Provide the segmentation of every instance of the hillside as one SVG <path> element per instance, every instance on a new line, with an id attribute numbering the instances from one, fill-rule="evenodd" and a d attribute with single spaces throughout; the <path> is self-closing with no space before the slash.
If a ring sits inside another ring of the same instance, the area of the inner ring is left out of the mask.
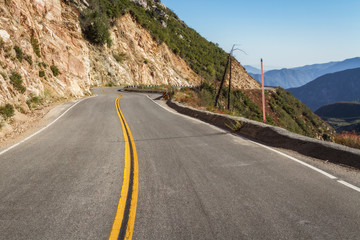
<path id="1" fill-rule="evenodd" d="M 301 87 L 288 89 L 291 93 L 303 103 L 315 111 L 321 106 L 337 102 L 346 101 L 348 102 L 360 100 L 360 68 L 355 68 L 357 69 L 352 69 L 325 75 L 320 77 L 309 83 Z"/>
<path id="2" fill-rule="evenodd" d="M 201 37 L 197 32 L 189 27 L 159 1 L 125 0 L 114 1 L 110 0 L 63 0 L 26 0 L 28 1 L 13 0 L 0 7 L 2 13 L 0 33 L 1 38 L 0 75 L 1 80 L 0 97 L 0 111 L 3 127 L 0 137 L 10 133 L 21 131 L 25 128 L 32 116 L 39 116 L 45 113 L 42 109 L 53 102 L 81 97 L 90 93 L 90 88 L 97 86 L 146 84 L 167 85 L 201 85 L 200 89 L 207 89 L 213 94 L 223 74 L 227 58 L 227 53 L 214 44 Z M 322 139 L 329 139 L 332 135 L 332 129 L 325 123 L 313 116 L 311 112 L 283 90 L 279 89 L 274 93 L 269 91 L 268 118 L 269 123 L 287 128 L 291 131 Z M 241 64 L 234 60 L 232 64 L 232 86 L 234 90 L 232 100 L 235 105 L 235 113 L 257 120 L 261 119 L 259 107 L 260 85 L 249 75 Z M 225 101 L 221 96 L 219 107 L 223 108 Z M 208 93 L 204 90 L 205 98 L 209 98 Z M 227 90 L 224 89 L 221 95 L 225 96 Z"/>
<path id="3" fill-rule="evenodd" d="M 352 132 L 353 131 L 360 133 L 360 103 L 354 102 L 340 102 L 337 103 L 326 105 L 319 108 L 315 113 L 334 127 L 336 131 L 340 133 L 344 131 Z"/>
<path id="4" fill-rule="evenodd" d="M 328 140 L 333 140 L 335 135 L 334 129 L 315 114 L 306 106 L 303 104 L 290 93 L 281 88 L 273 90 L 267 90 L 265 94 L 266 96 L 266 115 L 267 123 L 284 128 L 292 132 L 319 139 Z M 246 90 L 234 89 L 231 93 L 231 110 L 226 110 L 228 89 L 223 89 L 219 102 L 218 108 L 214 108 L 214 102 L 216 91 L 213 85 L 203 84 L 200 88 L 192 89 L 184 89 L 175 93 L 174 99 L 180 102 L 193 107 L 205 110 L 239 116 L 262 122 L 262 95 L 260 89 L 244 89 Z"/>
<path id="5" fill-rule="evenodd" d="M 209 81 L 219 81 L 222 77 L 226 63 L 228 54 L 214 43 L 208 41 L 199 34 L 193 29 L 188 27 L 178 16 L 158 0 L 120 0 L 116 1 L 112 0 L 91 0 L 87 9 L 81 11 L 80 21 L 84 35 L 89 41 L 95 44 L 102 44 L 113 45 L 109 33 L 110 26 L 114 24 L 114 19 L 118 18 L 124 15 L 130 14 L 134 20 L 150 33 L 154 40 L 160 45 L 165 43 L 173 53 L 182 58 L 195 73 L 204 80 Z M 258 88 L 259 86 L 249 74 L 244 69 L 236 60 L 237 70 L 234 76 L 234 86 L 241 88 Z"/>
<path id="6" fill-rule="evenodd" d="M 227 56 L 225 52 L 214 44 L 207 41 L 182 21 L 159 1 L 140 1 L 132 2 L 128 0 L 111 1 L 107 0 L 13 0 L 9 1 L 1 1 L 0 8 L 1 15 L 0 24 L 0 109 L 8 109 L 7 114 L 0 114 L 0 137 L 24 130 L 29 122 L 45 114 L 47 106 L 52 103 L 81 97 L 91 94 L 90 89 L 97 86 L 145 84 L 198 85 L 203 81 L 212 81 L 220 78 L 224 70 Z M 258 88 L 259 84 L 249 76 L 239 62 L 234 62 L 234 86 L 241 88 Z"/>
<path id="7" fill-rule="evenodd" d="M 293 88 L 302 86 L 311 81 L 321 76 L 329 73 L 333 73 L 349 69 L 360 68 L 360 57 L 355 57 L 357 58 L 348 59 L 338 62 L 334 62 L 319 64 L 309 65 L 301 67 L 287 69 L 287 68 L 282 69 L 278 70 L 271 70 L 264 73 L 265 85 L 270 86 L 280 86 L 286 89 L 289 88 Z M 259 83 L 261 80 L 261 75 L 250 73 Z"/>
<path id="8" fill-rule="evenodd" d="M 360 103 L 354 102 L 339 102 L 337 103 L 330 104 L 320 107 L 315 113 L 318 115 L 322 117 L 333 118 L 359 118 L 360 120 Z"/>

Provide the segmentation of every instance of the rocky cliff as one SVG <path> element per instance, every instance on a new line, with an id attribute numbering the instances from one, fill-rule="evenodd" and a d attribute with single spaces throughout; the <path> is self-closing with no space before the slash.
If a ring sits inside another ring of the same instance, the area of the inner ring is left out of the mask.
<path id="1" fill-rule="evenodd" d="M 128 13 L 112 23 L 110 34 L 112 43 L 111 47 L 93 45 L 83 38 L 79 21 L 80 10 L 90 7 L 86 0 L 0 0 L 0 107 L 9 103 L 15 107 L 15 114 L 27 114 L 32 112 L 32 102 L 36 102 L 40 99 L 47 99 L 48 103 L 56 99 L 73 97 L 78 98 L 90 93 L 91 86 L 103 86 L 110 83 L 118 85 L 123 84 L 160 84 L 183 85 L 199 85 L 203 79 L 193 71 L 187 63 L 164 43 L 160 43 Z M 259 87 L 258 83 L 251 78 L 240 64 L 236 62 L 233 65 L 233 82 L 235 87 L 248 89 Z M 133 0 L 145 8 L 155 8 L 154 12 L 166 20 L 166 14 L 161 10 L 166 7 L 159 1 L 145 1 Z M 166 28 L 165 21 L 162 27 Z"/>
<path id="2" fill-rule="evenodd" d="M 90 68 L 89 47 L 82 37 L 77 14 L 73 9 L 58 0 L 0 0 L 0 10 L 1 14 L 0 23 L 0 42 L 4 42 L 1 47 L 0 61 L 1 63 L 0 70 L 1 74 L 0 105 L 7 103 L 22 104 L 24 109 L 28 108 L 25 103 L 30 95 L 43 96 L 44 92 L 63 97 L 71 95 L 80 97 L 89 91 L 91 85 Z M 21 75 L 23 90 L 19 90 L 18 83 L 14 83 L 14 76 Z M 60 73 L 54 73 L 51 69 L 56 70 Z"/>

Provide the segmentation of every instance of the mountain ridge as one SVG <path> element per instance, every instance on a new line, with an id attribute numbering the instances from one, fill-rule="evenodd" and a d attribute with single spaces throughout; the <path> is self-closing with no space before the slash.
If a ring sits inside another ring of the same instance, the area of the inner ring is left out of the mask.
<path id="1" fill-rule="evenodd" d="M 322 106 L 333 103 L 343 101 L 347 101 L 347 102 L 359 100 L 360 98 L 360 68 L 356 68 L 333 73 L 327 74 L 320 77 L 308 83 L 301 87 L 286 89 L 291 93 L 314 111 Z"/>
<path id="2" fill-rule="evenodd" d="M 285 88 L 285 89 L 290 88 L 298 87 L 302 86 L 311 81 L 316 79 L 316 78 L 326 74 L 360 67 L 360 57 L 353 57 L 355 58 L 346 59 L 342 61 L 336 61 L 332 62 L 315 64 L 292 68 L 285 68 L 277 70 L 270 70 L 264 73 L 264 77 L 265 85 L 272 86 L 279 86 Z M 261 75 L 249 73 L 253 78 L 259 82 L 261 81 Z"/>
<path id="3" fill-rule="evenodd" d="M 336 103 L 330 104 L 320 107 L 315 113 L 332 126 L 333 126 L 338 133 L 342 133 L 343 131 L 352 132 L 354 131 L 360 133 L 360 102 L 338 102 Z"/>

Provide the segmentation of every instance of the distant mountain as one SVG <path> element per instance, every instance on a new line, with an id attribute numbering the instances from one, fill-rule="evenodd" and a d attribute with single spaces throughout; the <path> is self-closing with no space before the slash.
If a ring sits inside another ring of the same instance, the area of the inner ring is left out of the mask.
<path id="1" fill-rule="evenodd" d="M 332 73 L 349 69 L 360 68 L 360 57 L 355 58 L 347 59 L 343 61 L 337 62 L 332 62 L 320 64 L 309 65 L 301 67 L 286 69 L 288 68 L 284 68 L 280 70 L 275 70 L 267 71 L 264 76 L 265 85 L 270 86 L 280 86 L 286 89 L 289 88 L 299 87 L 304 85 L 309 82 L 325 74 Z M 259 82 L 261 81 L 261 75 L 250 72 L 250 75 Z"/>
<path id="2" fill-rule="evenodd" d="M 320 107 L 315 113 L 321 117 L 334 118 L 343 118 L 341 119 L 348 118 L 359 118 L 360 120 L 360 103 L 354 102 L 340 102 L 336 103 L 330 104 Z"/>
<path id="3" fill-rule="evenodd" d="M 320 107 L 315 113 L 321 117 L 322 119 L 326 121 L 335 128 L 337 132 L 341 132 L 346 131 L 352 132 L 353 131 L 360 132 L 360 103 L 350 102 L 341 102 L 337 103 L 331 104 Z"/>
<path id="4" fill-rule="evenodd" d="M 246 70 L 250 75 L 255 74 L 261 74 L 261 70 L 252 66 L 248 65 L 244 65 L 244 67 Z"/>
<path id="5" fill-rule="evenodd" d="M 288 89 L 294 96 L 302 101 L 306 105 L 312 109 L 313 111 L 324 105 L 344 101 L 350 102 L 352 101 L 356 101 L 360 99 L 360 68 L 356 68 L 329 74 L 320 77 L 312 81 L 301 87 Z"/>

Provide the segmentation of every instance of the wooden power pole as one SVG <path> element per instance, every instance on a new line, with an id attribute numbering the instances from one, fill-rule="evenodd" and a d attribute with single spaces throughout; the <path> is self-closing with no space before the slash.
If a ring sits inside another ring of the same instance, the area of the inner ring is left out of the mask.
<path id="1" fill-rule="evenodd" d="M 228 57 L 225 69 L 222 80 L 220 84 L 220 85 L 217 95 L 216 95 L 214 107 L 217 107 L 219 97 L 224 83 L 226 75 L 230 60 L 231 52 L 228 56 Z"/>
<path id="2" fill-rule="evenodd" d="M 263 118 L 263 122 L 266 123 L 266 119 L 265 106 L 265 97 L 264 84 L 264 80 L 263 65 L 263 60 L 261 57 L 261 71 L 262 87 L 262 102 Z"/>
<path id="3" fill-rule="evenodd" d="M 230 67 L 229 74 L 229 82 L 228 97 L 228 102 L 227 109 L 230 110 L 230 106 L 231 90 L 231 86 L 232 70 L 232 60 L 230 55 L 230 59 L 229 63 Z"/>
<path id="4" fill-rule="evenodd" d="M 220 86 L 217 95 L 216 95 L 214 107 L 217 107 L 218 101 L 223 85 L 224 84 L 227 72 L 227 70 L 230 64 L 230 68 L 229 85 L 228 102 L 227 110 L 228 109 L 230 109 L 230 104 L 231 96 L 230 98 L 231 92 L 231 84 L 232 74 L 231 69 L 232 61 L 231 57 L 232 57 L 234 51 L 237 50 L 239 50 L 245 53 L 245 54 L 247 53 L 238 48 L 235 49 L 235 46 L 238 44 L 234 44 L 228 56 L 227 62 L 222 80 L 220 84 Z"/>

